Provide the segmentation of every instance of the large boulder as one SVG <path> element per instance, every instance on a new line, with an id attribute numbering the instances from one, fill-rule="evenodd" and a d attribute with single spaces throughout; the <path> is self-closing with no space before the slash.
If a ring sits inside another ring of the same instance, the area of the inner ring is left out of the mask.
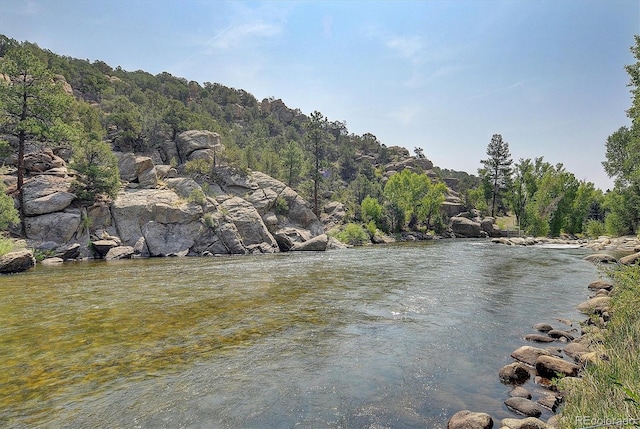
<path id="1" fill-rule="evenodd" d="M 640 261 L 640 252 L 639 252 L 620 258 L 619 262 L 624 265 L 632 265 Z"/>
<path id="2" fill-rule="evenodd" d="M 132 153 L 127 153 L 123 154 L 117 154 L 119 158 L 118 164 L 119 168 L 121 180 L 133 183 L 135 185 L 129 185 L 130 187 L 147 188 L 147 189 L 156 187 L 158 178 L 154 163 L 152 158 L 144 156 L 137 156 Z"/>
<path id="3" fill-rule="evenodd" d="M 482 236 L 481 232 L 482 232 L 481 224 L 470 219 L 463 217 L 457 216 L 453 216 L 450 221 L 450 226 L 452 231 L 457 237 L 462 238 L 478 238 Z"/>
<path id="4" fill-rule="evenodd" d="M 81 223 L 81 215 L 79 210 L 69 210 L 62 212 L 57 212 L 34 216 L 25 218 L 25 234 L 28 239 L 40 241 L 52 241 L 58 243 L 68 243 L 78 231 Z"/>
<path id="5" fill-rule="evenodd" d="M 24 158 L 24 168 L 27 173 L 39 173 L 46 172 L 52 169 L 61 168 L 66 168 L 66 164 L 63 159 L 54 154 L 52 150 L 46 149 L 39 152 L 34 152 L 26 154 Z"/>
<path id="6" fill-rule="evenodd" d="M 119 236 L 125 245 L 134 246 L 141 237 L 145 237 L 146 243 L 152 256 L 168 255 L 188 249 L 194 244 L 194 234 L 197 234 L 201 226 L 200 219 L 204 212 L 200 205 L 186 201 L 170 190 L 144 190 L 120 192 L 111 207 L 112 216 Z"/>
<path id="7" fill-rule="evenodd" d="M 322 234 L 307 241 L 300 243 L 295 243 L 291 250 L 294 251 L 326 251 L 328 242 L 328 237 L 326 234 Z"/>
<path id="8" fill-rule="evenodd" d="M 19 251 L 11 252 L 0 257 L 0 274 L 11 274 L 25 271 L 34 267 L 36 263 L 33 253 L 29 250 L 23 250 Z"/>
<path id="9" fill-rule="evenodd" d="M 71 184 L 71 179 L 46 175 L 39 175 L 25 182 L 22 189 L 24 200 L 24 213 L 28 216 L 34 216 L 61 211 L 68 207 L 72 203 L 76 196 L 69 191 Z"/>
<path id="10" fill-rule="evenodd" d="M 528 417 L 523 419 L 508 418 L 501 420 L 501 428 L 514 429 L 548 429 L 549 427 L 547 424 L 535 417 Z"/>
<path id="11" fill-rule="evenodd" d="M 215 154 L 224 151 L 224 147 L 221 142 L 220 135 L 214 132 L 199 130 L 191 130 L 180 133 L 176 137 L 176 145 L 179 157 L 183 163 L 193 159 L 205 159 L 213 161 Z"/>
<path id="12" fill-rule="evenodd" d="M 265 243 L 275 251 L 279 248 L 275 239 L 269 232 L 260 215 L 254 206 L 249 202 L 238 197 L 234 197 L 224 201 L 221 205 L 221 210 L 225 213 L 225 217 L 235 224 L 239 232 L 245 246 L 256 245 L 256 244 Z"/>
<path id="13" fill-rule="evenodd" d="M 447 429 L 489 429 L 493 428 L 493 420 L 490 415 L 484 413 L 474 412 L 467 410 L 462 410 L 453 415 L 449 420 L 447 425 Z"/>
<path id="14" fill-rule="evenodd" d="M 550 354 L 550 352 L 544 349 L 528 346 L 522 346 L 514 351 L 511 355 L 514 359 L 532 366 L 535 366 L 538 356 L 546 356 Z"/>

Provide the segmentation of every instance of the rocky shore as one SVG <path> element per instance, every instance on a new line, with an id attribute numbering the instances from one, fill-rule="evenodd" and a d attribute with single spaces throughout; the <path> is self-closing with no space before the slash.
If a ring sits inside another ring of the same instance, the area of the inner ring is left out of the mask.
<path id="1" fill-rule="evenodd" d="M 596 346 L 602 341 L 603 332 L 610 318 L 610 306 L 613 284 L 606 280 L 595 280 L 587 286 L 591 296 L 588 300 L 577 305 L 576 309 L 588 317 L 578 325 L 568 320 L 557 319 L 555 324 L 541 323 L 534 325 L 531 333 L 524 336 L 523 340 L 531 344 L 524 344 L 510 354 L 514 361 L 499 370 L 498 377 L 506 387 L 504 405 L 514 414 L 514 418 L 501 419 L 497 427 L 504 429 L 543 429 L 558 428 L 562 404 L 566 393 L 572 384 L 578 382 L 582 370 L 587 366 L 608 358 L 598 353 Z M 601 237 L 597 240 L 580 243 L 582 247 L 608 252 L 589 255 L 585 259 L 597 264 L 634 264 L 640 262 L 640 240 L 636 237 L 625 237 L 615 238 Z M 490 429 L 494 427 L 494 420 L 488 413 L 463 410 L 453 415 L 448 422 L 447 429 Z M 509 243 L 498 241 L 503 244 L 517 245 L 552 244 L 572 244 L 561 240 L 539 240 L 534 239 Z M 617 260 L 612 254 L 626 254 Z M 543 420 L 543 414 L 552 416 Z"/>

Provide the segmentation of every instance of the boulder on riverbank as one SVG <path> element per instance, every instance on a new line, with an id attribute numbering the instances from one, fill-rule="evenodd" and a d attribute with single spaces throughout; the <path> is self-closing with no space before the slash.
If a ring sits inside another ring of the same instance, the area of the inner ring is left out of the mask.
<path id="1" fill-rule="evenodd" d="M 511 410 L 519 414 L 523 415 L 527 417 L 538 417 L 543 413 L 540 409 L 537 404 L 529 399 L 521 397 L 511 397 L 504 401 L 505 405 Z"/>
<path id="2" fill-rule="evenodd" d="M 527 368 L 521 363 L 516 362 L 506 365 L 500 369 L 499 374 L 499 378 L 502 383 L 507 384 L 523 384 L 530 378 L 530 374 Z"/>
<path id="3" fill-rule="evenodd" d="M 36 263 L 32 250 L 20 250 L 18 251 L 10 252 L 0 257 L 0 274 L 13 274 L 26 271 L 34 267 Z"/>
<path id="4" fill-rule="evenodd" d="M 551 379 L 561 376 L 576 377 L 579 371 L 579 366 L 560 358 L 549 356 L 540 356 L 536 359 L 535 368 L 539 375 L 546 378 Z"/>
<path id="5" fill-rule="evenodd" d="M 549 426 L 545 423 L 537 418 L 533 417 L 528 417 L 524 419 L 505 418 L 501 422 L 501 427 L 511 429 L 549 429 Z"/>

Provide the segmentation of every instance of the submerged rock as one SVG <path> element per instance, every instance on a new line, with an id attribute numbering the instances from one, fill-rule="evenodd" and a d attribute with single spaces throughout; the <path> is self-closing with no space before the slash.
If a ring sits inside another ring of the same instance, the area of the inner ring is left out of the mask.
<path id="1" fill-rule="evenodd" d="M 528 399 L 520 397 L 511 397 L 504 402 L 507 407 L 513 411 L 528 417 L 539 417 L 542 413 L 542 412 L 536 403 Z"/>

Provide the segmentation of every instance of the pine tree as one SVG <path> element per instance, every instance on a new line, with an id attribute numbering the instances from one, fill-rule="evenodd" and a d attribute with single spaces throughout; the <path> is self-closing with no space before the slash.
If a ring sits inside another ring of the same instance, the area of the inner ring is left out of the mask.
<path id="1" fill-rule="evenodd" d="M 508 143 L 504 141 L 500 134 L 494 134 L 487 148 L 487 154 L 489 158 L 481 161 L 485 168 L 479 171 L 483 177 L 491 186 L 491 216 L 496 216 L 496 205 L 499 200 L 501 195 L 508 187 L 510 182 L 512 171 L 511 166 L 513 162 L 511 156 Z"/>

